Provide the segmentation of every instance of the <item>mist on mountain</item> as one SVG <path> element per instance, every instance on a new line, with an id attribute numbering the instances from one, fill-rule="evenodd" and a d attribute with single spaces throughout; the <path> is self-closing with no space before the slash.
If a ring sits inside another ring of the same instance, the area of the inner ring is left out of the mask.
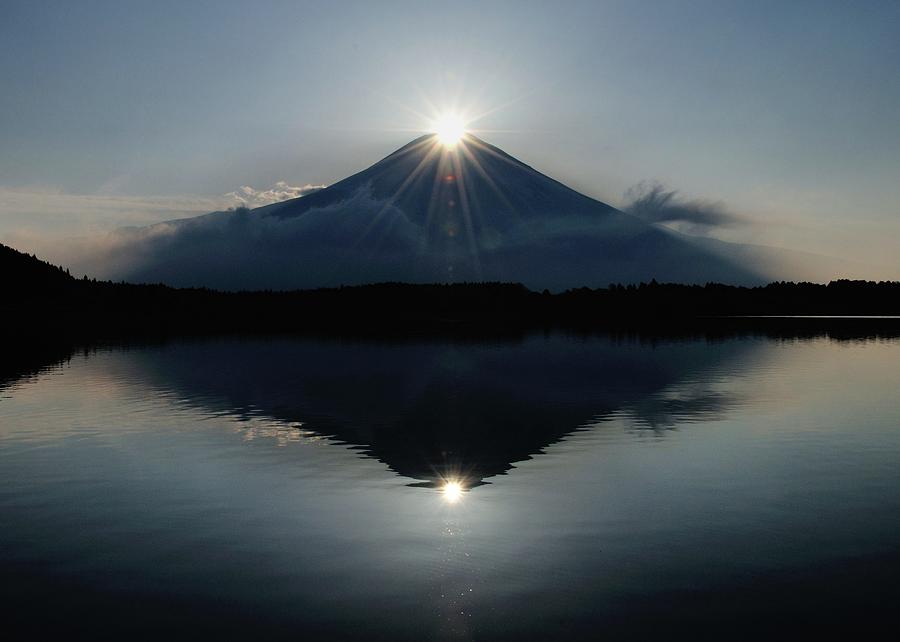
<path id="1" fill-rule="evenodd" d="M 763 266 L 748 267 L 721 251 L 699 245 L 687 236 L 578 193 L 470 134 L 455 149 L 441 146 L 432 134 L 416 139 L 365 170 L 316 192 L 251 210 L 244 207 L 145 227 L 119 230 L 79 255 L 75 246 L 70 264 L 97 277 L 138 282 L 161 282 L 177 286 L 203 286 L 229 290 L 327 287 L 387 281 L 421 282 L 502 281 L 523 283 L 530 288 L 554 290 L 657 279 L 675 282 L 757 284 L 774 276 Z"/>

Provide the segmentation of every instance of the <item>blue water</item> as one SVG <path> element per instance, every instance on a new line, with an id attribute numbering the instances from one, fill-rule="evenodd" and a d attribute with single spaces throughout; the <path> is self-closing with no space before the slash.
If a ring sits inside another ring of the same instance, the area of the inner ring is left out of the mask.
<path id="1" fill-rule="evenodd" d="M 900 341 L 888 339 L 625 339 L 536 335 L 520 339 L 487 341 L 409 340 L 218 339 L 66 352 L 8 379 L 0 390 L 0 601 L 7 632 L 102 638 L 262 639 L 315 637 L 404 639 L 587 638 L 740 638 L 827 635 L 845 626 L 859 633 L 890 621 L 900 590 L 895 584 L 900 559 Z"/>

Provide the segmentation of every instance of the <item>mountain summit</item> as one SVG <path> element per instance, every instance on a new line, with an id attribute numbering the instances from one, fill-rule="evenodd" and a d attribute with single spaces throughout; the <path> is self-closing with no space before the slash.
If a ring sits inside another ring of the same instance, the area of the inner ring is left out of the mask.
<path id="1" fill-rule="evenodd" d="M 682 235 L 650 224 L 571 189 L 470 134 L 454 147 L 444 147 L 433 134 L 414 140 L 368 168 L 313 194 L 255 209 L 216 213 L 125 232 L 124 264 L 115 278 L 227 289 L 304 288 L 380 282 L 513 281 L 541 290 L 604 285 L 610 282 L 664 281 L 750 283 L 759 277 Z"/>
<path id="2" fill-rule="evenodd" d="M 587 197 L 544 175 L 497 148 L 469 134 L 454 148 L 446 148 L 437 141 L 436 135 L 427 135 L 416 139 L 367 169 L 306 198 L 283 202 L 261 209 L 280 216 L 294 216 L 318 207 L 329 206 L 340 200 L 345 200 L 368 188 L 374 198 L 397 207 L 428 234 L 440 238 L 447 229 L 465 229 L 476 236 L 506 232 L 524 222 L 570 215 L 610 215 L 616 209 Z"/>

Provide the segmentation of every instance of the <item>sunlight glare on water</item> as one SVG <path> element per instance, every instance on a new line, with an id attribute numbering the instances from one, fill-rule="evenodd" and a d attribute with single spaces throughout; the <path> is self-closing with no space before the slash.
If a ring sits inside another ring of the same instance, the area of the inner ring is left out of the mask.
<path id="1" fill-rule="evenodd" d="M 444 499 L 449 503 L 456 503 L 462 498 L 463 490 L 462 485 L 457 481 L 450 480 L 445 483 L 442 490 Z"/>

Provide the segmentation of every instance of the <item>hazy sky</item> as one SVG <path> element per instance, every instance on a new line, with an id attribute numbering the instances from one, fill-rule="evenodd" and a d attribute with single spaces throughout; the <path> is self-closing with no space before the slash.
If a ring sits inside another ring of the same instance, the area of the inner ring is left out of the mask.
<path id="1" fill-rule="evenodd" d="M 155 221 L 223 207 L 243 185 L 263 191 L 284 180 L 286 188 L 330 183 L 371 164 L 425 130 L 430 106 L 491 113 L 472 125 L 482 137 L 538 169 L 590 195 L 621 206 L 625 190 L 639 181 L 658 180 L 691 199 L 721 200 L 730 212 L 753 223 L 720 231 L 721 237 L 785 246 L 888 266 L 885 276 L 900 277 L 900 2 L 673 2 L 224 2 L 0 2 L 0 241 L 38 248 L 46 238 Z"/>

